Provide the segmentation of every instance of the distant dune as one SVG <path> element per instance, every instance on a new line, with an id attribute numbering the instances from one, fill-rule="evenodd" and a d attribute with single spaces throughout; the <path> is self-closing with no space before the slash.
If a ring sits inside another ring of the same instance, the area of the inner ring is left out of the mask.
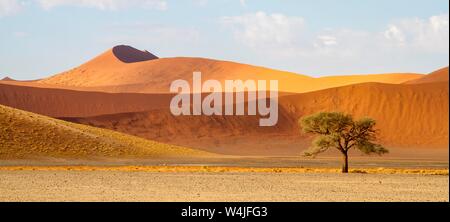
<path id="1" fill-rule="evenodd" d="M 146 111 L 165 107 L 169 107 L 170 99 L 174 96 L 169 94 L 132 94 L 126 93 L 116 94 L 97 92 L 90 92 L 61 89 L 43 88 L 16 85 L 0 84 L 0 104 L 52 117 L 84 117 L 120 113 Z"/>
<path id="2" fill-rule="evenodd" d="M 88 62 L 76 68 L 37 82 L 37 83 L 55 87 L 75 87 L 79 90 L 138 93 L 167 93 L 172 81 L 179 79 L 191 81 L 193 71 L 201 71 L 203 75 L 203 80 L 212 79 L 221 81 L 228 80 L 268 80 L 275 79 L 279 80 L 280 91 L 300 93 L 366 82 L 393 83 L 401 83 L 419 78 L 423 76 L 418 74 L 392 74 L 370 75 L 361 75 L 315 78 L 303 75 L 260 67 L 231 62 L 199 58 L 165 58 L 157 59 L 151 56 L 146 60 L 141 58 L 142 51 L 124 46 L 120 48 L 126 47 L 121 54 L 115 53 L 116 47 L 108 51 Z M 123 62 L 125 56 L 128 60 L 137 62 Z"/>
<path id="3" fill-rule="evenodd" d="M 0 80 L 1 81 L 15 81 L 15 80 L 9 77 L 6 77 Z"/>
<path id="4" fill-rule="evenodd" d="M 449 67 L 445 67 L 429 74 L 421 78 L 414 80 L 412 80 L 405 83 L 407 84 L 418 84 L 427 83 L 444 82 L 448 82 L 449 80 Z"/>
<path id="5" fill-rule="evenodd" d="M 107 157 L 116 158 L 159 158 L 190 157 L 208 155 L 205 153 L 181 147 L 163 144 L 108 130 L 70 123 L 31 113 L 15 109 L 0 105 L 0 159 L 44 158 L 103 158 Z"/>

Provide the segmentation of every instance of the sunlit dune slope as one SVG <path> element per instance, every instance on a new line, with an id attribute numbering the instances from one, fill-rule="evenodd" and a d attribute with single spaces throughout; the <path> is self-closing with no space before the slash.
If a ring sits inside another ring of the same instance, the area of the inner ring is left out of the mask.
<path id="1" fill-rule="evenodd" d="M 448 82 L 449 80 L 449 67 L 445 67 L 429 74 L 421 78 L 414 80 L 412 80 L 405 83 L 407 84 L 420 84 L 427 83 L 444 82 Z"/>
<path id="2" fill-rule="evenodd" d="M 0 159 L 14 159 L 29 158 L 50 157 L 73 158 L 94 158 L 98 157 L 125 158 L 159 158 L 182 157 L 188 157 L 208 155 L 205 153 L 181 147 L 163 144 L 108 130 L 102 129 L 66 122 L 0 105 Z"/>
<path id="3" fill-rule="evenodd" d="M 279 90 L 285 92 L 306 92 L 366 82 L 395 83 L 401 83 L 423 77 L 418 74 L 392 74 L 370 75 L 339 76 L 335 77 L 313 78 L 308 76 L 249 65 L 232 62 L 200 58 L 189 58 L 185 57 L 171 58 L 161 58 L 151 57 L 146 60 L 140 59 L 141 51 L 130 47 L 120 55 L 114 52 L 115 47 L 90 61 L 76 68 L 36 82 L 35 84 L 43 84 L 49 87 L 75 87 L 81 90 L 88 90 L 112 92 L 151 93 L 168 93 L 171 82 L 180 79 L 192 81 L 192 73 L 196 71 L 202 72 L 203 80 L 213 79 L 221 81 L 228 80 L 279 80 Z M 133 62 L 123 62 L 121 58 L 125 56 Z"/>

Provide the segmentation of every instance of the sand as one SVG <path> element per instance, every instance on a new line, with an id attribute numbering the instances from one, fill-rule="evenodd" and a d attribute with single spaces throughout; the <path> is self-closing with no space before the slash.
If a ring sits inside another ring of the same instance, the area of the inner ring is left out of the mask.
<path id="1" fill-rule="evenodd" d="M 319 78 L 233 62 L 199 58 L 159 58 L 146 51 L 141 51 L 128 46 L 118 46 L 76 68 L 42 80 L 22 81 L 0 80 L 0 104 L 33 112 L 29 113 L 0 105 L 0 201 L 445 201 L 449 202 L 448 151 L 448 67 L 426 75 L 411 73 L 397 73 L 373 75 L 336 76 Z M 171 95 L 167 94 L 171 81 L 178 79 L 191 80 L 193 71 L 202 71 L 204 80 L 213 79 L 221 81 L 232 79 L 269 80 L 278 78 L 280 87 L 280 117 L 278 126 L 270 128 L 258 128 L 258 116 L 175 117 L 169 113 L 168 106 Z M 298 158 L 309 145 L 312 137 L 299 134 L 297 121 L 300 117 L 321 111 L 342 111 L 358 117 L 369 116 L 377 120 L 381 143 L 393 152 L 383 157 L 362 158 L 351 152 L 351 175 L 336 174 L 340 161 L 332 151 L 324 155 L 324 159 L 310 160 Z M 229 154 L 237 156 L 222 156 L 191 149 L 187 147 L 223 154 Z M 48 116 L 85 124 L 81 125 L 55 119 Z M 254 167 L 245 170 L 239 167 Z"/>
<path id="2" fill-rule="evenodd" d="M 168 94 L 147 94 L 125 93 L 117 93 L 119 94 L 96 92 L 80 91 L 64 89 L 46 88 L 5 84 L 0 83 L 0 104 L 11 107 L 53 117 L 86 117 L 103 115 L 121 113 L 138 112 L 169 107 L 170 101 L 174 95 Z"/>
<path id="3" fill-rule="evenodd" d="M 448 99 L 449 87 L 448 82 L 435 83 L 412 85 L 396 85 L 390 84 L 368 83 L 324 90 L 315 92 L 284 97 L 280 99 L 280 104 L 287 110 L 297 119 L 302 116 L 316 113 L 320 111 L 328 111 L 326 112 L 338 111 L 351 114 L 355 118 L 369 117 L 376 120 L 379 138 L 381 143 L 386 146 L 396 147 L 408 147 L 437 148 L 448 149 L 449 140 L 448 136 L 449 132 L 448 124 L 449 120 L 448 116 L 449 112 Z"/>
<path id="4" fill-rule="evenodd" d="M 431 73 L 430 74 L 418 79 L 412 80 L 405 83 L 407 84 L 422 84 L 427 83 L 444 82 L 448 82 L 449 80 L 449 67 L 445 67 L 445 68 L 440 69 Z"/>
<path id="5" fill-rule="evenodd" d="M 36 114 L 0 105 L 0 160 L 46 157 L 63 158 L 73 158 L 88 159 L 98 157 L 110 157 L 121 158 L 134 157 L 163 158 L 172 157 L 174 158 L 195 157 L 201 156 L 207 153 L 183 147 L 173 146 L 152 141 L 108 130 L 67 122 Z"/>
<path id="6" fill-rule="evenodd" d="M 379 133 L 379 142 L 389 148 L 422 149 L 430 150 L 437 149 L 443 149 L 448 150 L 448 112 L 448 83 L 441 83 L 410 85 L 399 85 L 372 83 L 366 83 L 342 87 L 280 97 L 279 102 L 279 117 L 277 126 L 265 128 L 258 125 L 259 116 L 173 116 L 168 108 L 150 110 L 145 112 L 135 112 L 83 118 L 71 118 L 67 120 L 79 123 L 115 130 L 125 133 L 161 142 L 187 146 L 223 154 L 234 155 L 298 155 L 311 144 L 311 138 L 307 135 L 301 135 L 297 120 L 303 116 L 324 111 L 339 111 L 351 114 L 356 118 L 368 116 L 376 120 Z"/>
<path id="7" fill-rule="evenodd" d="M 126 93 L 168 93 L 171 82 L 178 79 L 191 80 L 193 71 L 201 71 L 203 80 L 213 79 L 221 81 L 228 80 L 270 80 L 275 79 L 279 80 L 279 90 L 285 92 L 294 92 L 298 93 L 314 91 L 329 88 L 366 82 L 373 82 L 397 84 L 424 77 L 420 74 L 406 73 L 395 73 L 376 75 L 365 75 L 339 76 L 320 78 L 314 78 L 304 75 L 261 67 L 233 62 L 215 60 L 211 59 L 183 57 L 155 59 L 150 56 L 147 60 L 142 59 L 142 51 L 130 47 L 118 54 L 114 51 L 116 47 L 73 69 L 36 82 L 40 84 L 53 85 L 53 87 L 77 87 L 81 90 Z M 142 61 L 140 62 L 123 62 L 125 56 L 128 61 Z"/>
<path id="8" fill-rule="evenodd" d="M 165 201 L 169 202 L 178 201 L 230 201 L 234 202 L 249 201 L 410 201 L 449 201 L 449 176 L 414 175 L 404 174 L 385 175 L 381 174 L 351 174 L 347 175 L 323 173 L 193 173 L 189 172 L 179 173 L 132 172 L 110 171 L 78 172 L 70 171 L 0 171 L 0 201 Z"/>
<path id="9" fill-rule="evenodd" d="M 0 84 L 0 103 L 13 107 L 74 122 L 113 130 L 160 142 L 206 150 L 207 151 L 233 155 L 298 155 L 309 146 L 311 138 L 300 134 L 297 120 L 302 116 L 322 111 L 342 111 L 358 117 L 368 116 L 376 119 L 380 137 L 380 142 L 390 148 L 448 149 L 448 82 L 438 83 L 424 84 L 391 84 L 367 83 L 298 94 L 280 96 L 279 120 L 277 126 L 268 128 L 259 127 L 259 116 L 184 116 L 176 117 L 171 114 L 168 106 L 172 96 L 168 94 L 139 94 L 88 92 L 60 89 L 50 89 Z"/>

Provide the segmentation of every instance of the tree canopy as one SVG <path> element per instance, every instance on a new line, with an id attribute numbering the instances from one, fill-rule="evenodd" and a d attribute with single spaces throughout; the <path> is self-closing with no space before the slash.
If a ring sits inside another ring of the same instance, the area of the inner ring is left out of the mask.
<path id="1" fill-rule="evenodd" d="M 366 154 L 372 154 L 374 153 L 380 155 L 387 153 L 389 151 L 379 144 L 375 143 L 377 134 L 375 127 L 376 125 L 376 121 L 370 118 L 362 118 L 355 121 L 351 115 L 338 112 L 322 112 L 301 118 L 299 123 L 304 133 L 310 133 L 318 135 L 314 140 L 310 148 L 305 152 L 305 156 L 315 156 L 326 151 L 331 148 L 335 148 L 343 154 L 346 162 L 347 162 L 348 151 L 353 148 L 357 149 Z M 348 168 L 348 163 L 344 163 L 344 168 Z"/>

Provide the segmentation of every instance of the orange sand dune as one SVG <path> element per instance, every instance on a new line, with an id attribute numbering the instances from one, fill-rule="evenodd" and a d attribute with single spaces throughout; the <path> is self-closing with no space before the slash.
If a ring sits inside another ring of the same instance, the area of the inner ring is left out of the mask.
<path id="1" fill-rule="evenodd" d="M 297 125 L 297 120 L 303 116 L 322 111 L 340 111 L 353 114 L 356 118 L 366 116 L 372 117 L 378 121 L 381 142 L 389 148 L 427 149 L 440 148 L 448 149 L 449 140 L 448 135 L 448 83 L 440 83 L 420 85 L 397 85 L 373 83 L 362 84 L 330 89 L 314 92 L 280 97 L 280 114 L 278 126 L 266 128 L 257 126 L 259 117 L 243 116 L 206 116 L 194 117 L 190 116 L 174 117 L 168 109 L 162 109 L 136 113 L 116 114 L 87 118 L 67 118 L 66 120 L 110 129 L 158 141 L 202 149 L 218 153 L 244 155 L 298 155 L 311 143 L 311 137 L 307 135 L 298 135 L 300 130 Z"/>
<path id="2" fill-rule="evenodd" d="M 418 74 L 397 74 L 363 75 L 316 78 L 298 74 L 231 62 L 199 58 L 166 58 L 158 59 L 154 56 L 149 55 L 144 60 L 141 51 L 125 46 L 118 46 L 108 51 L 88 62 L 76 68 L 37 82 L 52 87 L 75 87 L 79 90 L 114 92 L 145 93 L 167 93 L 171 82 L 178 79 L 191 81 L 193 71 L 202 71 L 204 80 L 213 79 L 221 81 L 238 79 L 247 80 L 268 80 L 275 79 L 279 80 L 279 91 L 300 93 L 366 82 L 393 83 L 401 83 L 423 77 Z M 127 57 L 127 62 L 123 62 L 123 57 Z"/>
<path id="3" fill-rule="evenodd" d="M 170 100 L 173 96 L 169 94 L 133 94 L 129 93 L 115 94 L 96 92 L 89 92 L 60 89 L 51 89 L 4 84 L 0 83 L 0 104 L 48 116 L 57 117 L 84 117 L 118 113 L 146 111 L 154 109 L 158 109 L 169 106 Z"/>
<path id="4" fill-rule="evenodd" d="M 430 74 L 418 79 L 406 82 L 406 84 L 420 84 L 425 83 L 444 82 L 448 82 L 449 80 L 449 67 L 444 67 L 446 68 L 443 68 L 431 73 Z"/>
<path id="5" fill-rule="evenodd" d="M 421 84 L 415 85 L 399 85 L 368 83 L 280 97 L 279 124 L 275 127 L 258 127 L 259 116 L 225 116 L 175 117 L 170 113 L 168 106 L 171 95 L 165 94 L 117 94 L 25 87 L 0 84 L 0 104 L 6 105 L 41 114 L 57 117 L 76 122 L 111 129 L 154 140 L 228 154 L 259 155 L 297 155 L 309 145 L 310 138 L 306 136 L 299 136 L 296 120 L 302 116 L 321 111 L 341 111 L 351 113 L 357 117 L 370 116 L 378 120 L 382 142 L 390 147 L 427 148 L 448 148 L 448 83 Z M 84 118 L 91 116 L 99 117 Z"/>
<path id="6" fill-rule="evenodd" d="M 361 117 L 368 116 L 377 120 L 381 140 L 384 144 L 395 146 L 437 148 L 437 147 L 448 148 L 448 132 L 449 112 L 448 93 L 449 89 L 448 82 L 420 85 L 400 85 L 368 83 L 291 96 L 287 96 L 281 99 L 280 104 L 291 113 L 298 117 L 314 113 L 320 111 L 339 111 L 353 114 L 356 118 Z"/>

